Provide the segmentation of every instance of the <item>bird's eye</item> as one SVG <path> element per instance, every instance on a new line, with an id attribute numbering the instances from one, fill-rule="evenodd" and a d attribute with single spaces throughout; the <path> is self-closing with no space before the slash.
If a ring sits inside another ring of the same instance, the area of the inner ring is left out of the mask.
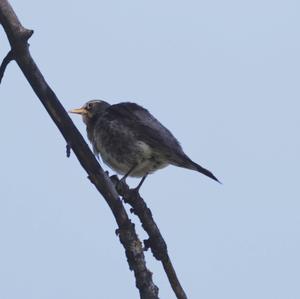
<path id="1" fill-rule="evenodd" d="M 86 109 L 89 110 L 92 108 L 92 103 L 87 103 L 86 105 Z"/>

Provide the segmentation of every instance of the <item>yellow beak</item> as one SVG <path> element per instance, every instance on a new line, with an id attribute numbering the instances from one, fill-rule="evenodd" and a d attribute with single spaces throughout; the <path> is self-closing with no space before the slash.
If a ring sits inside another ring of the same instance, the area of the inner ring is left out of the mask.
<path id="1" fill-rule="evenodd" d="M 87 110 L 86 109 L 82 107 L 82 108 L 73 109 L 69 111 L 69 113 L 80 114 L 80 115 L 88 113 L 87 112 Z"/>

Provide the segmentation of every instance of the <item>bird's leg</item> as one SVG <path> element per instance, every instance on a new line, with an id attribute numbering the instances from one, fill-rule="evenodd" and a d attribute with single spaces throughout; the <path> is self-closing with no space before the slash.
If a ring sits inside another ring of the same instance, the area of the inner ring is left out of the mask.
<path id="1" fill-rule="evenodd" d="M 148 173 L 144 176 L 143 176 L 137 187 L 133 189 L 134 191 L 138 193 L 140 188 L 141 188 L 141 187 L 145 180 L 148 175 Z"/>
<path id="2" fill-rule="evenodd" d="M 121 181 L 125 181 L 126 179 L 135 168 L 136 167 L 136 163 L 134 166 L 130 168 L 128 172 L 121 178 Z"/>
<path id="3" fill-rule="evenodd" d="M 116 187 L 117 190 L 121 187 L 122 183 L 126 183 L 126 179 L 134 169 L 137 165 L 135 164 L 134 166 L 130 168 L 128 172 L 117 182 Z"/>

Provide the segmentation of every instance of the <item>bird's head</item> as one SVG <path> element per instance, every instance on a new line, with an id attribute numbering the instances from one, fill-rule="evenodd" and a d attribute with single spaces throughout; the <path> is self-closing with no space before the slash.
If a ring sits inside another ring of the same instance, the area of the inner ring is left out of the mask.
<path id="1" fill-rule="evenodd" d="M 110 104 L 104 101 L 100 100 L 91 100 L 86 103 L 80 108 L 70 110 L 69 113 L 80 114 L 85 124 L 89 124 L 91 122 L 106 110 L 110 105 Z"/>

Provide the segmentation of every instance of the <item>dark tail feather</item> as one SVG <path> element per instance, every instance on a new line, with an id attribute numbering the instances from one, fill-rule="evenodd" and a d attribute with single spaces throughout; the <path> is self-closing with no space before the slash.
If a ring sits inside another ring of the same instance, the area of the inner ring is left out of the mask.
<path id="1" fill-rule="evenodd" d="M 191 164 L 193 165 L 193 169 L 205 175 L 221 184 L 222 184 L 213 174 L 213 173 L 197 164 L 195 162 L 191 161 L 192 162 Z"/>
<path id="2" fill-rule="evenodd" d="M 218 183 L 222 184 L 213 174 L 213 173 L 194 162 L 187 156 L 186 155 L 182 155 L 176 162 L 171 163 L 177 166 L 187 168 L 193 170 L 195 170 L 218 182 Z"/>
<path id="3" fill-rule="evenodd" d="M 177 166 L 193 170 L 197 171 L 216 181 L 221 184 L 222 184 L 213 174 L 213 173 L 197 164 L 198 163 L 193 162 L 186 154 L 182 153 L 178 153 L 177 156 L 172 159 L 169 163 L 174 165 Z"/>

